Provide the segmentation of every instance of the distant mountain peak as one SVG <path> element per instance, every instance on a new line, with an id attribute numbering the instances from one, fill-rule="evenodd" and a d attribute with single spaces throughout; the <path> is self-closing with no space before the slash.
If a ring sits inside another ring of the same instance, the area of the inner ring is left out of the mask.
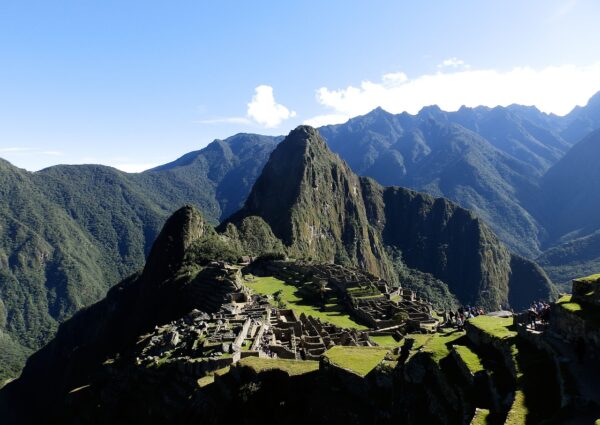
<path id="1" fill-rule="evenodd" d="M 593 95 L 588 101 L 587 106 L 600 106 L 600 91 L 599 91 Z"/>
<path id="2" fill-rule="evenodd" d="M 380 106 L 378 106 L 367 114 L 373 116 L 373 115 L 378 116 L 387 116 L 394 115 L 384 109 Z"/>
<path id="3" fill-rule="evenodd" d="M 430 113 L 443 113 L 444 111 L 436 104 L 432 105 L 430 105 L 422 107 L 418 113 L 418 115 Z"/>
<path id="4" fill-rule="evenodd" d="M 318 132 L 314 127 L 307 125 L 300 125 L 291 131 L 287 137 L 281 143 L 283 146 L 291 144 L 304 144 L 302 145 L 315 144 L 324 147 L 326 146 L 324 142 Z"/>
<path id="5" fill-rule="evenodd" d="M 429 119 L 437 121 L 447 121 L 446 111 L 445 113 L 438 105 L 431 105 L 423 107 L 418 113 L 417 116 L 422 119 Z"/>
<path id="6" fill-rule="evenodd" d="M 200 211 L 195 206 L 187 205 L 179 209 L 168 219 L 159 235 L 154 243 L 146 264 L 144 271 L 144 275 L 150 277 L 155 281 L 160 282 L 165 281 L 183 261 L 186 251 L 193 243 L 204 235 L 207 225 Z"/>
<path id="7" fill-rule="evenodd" d="M 274 234 L 284 242 L 293 256 L 308 257 L 327 262 L 337 261 L 341 258 L 381 276 L 392 277 L 391 270 L 382 260 L 384 250 L 369 224 L 361 190 L 361 181 L 341 159 L 330 150 L 317 130 L 309 126 L 298 126 L 277 146 L 256 182 L 242 210 L 227 220 L 237 225 L 245 218 L 253 215 L 262 217 L 271 228 Z"/>

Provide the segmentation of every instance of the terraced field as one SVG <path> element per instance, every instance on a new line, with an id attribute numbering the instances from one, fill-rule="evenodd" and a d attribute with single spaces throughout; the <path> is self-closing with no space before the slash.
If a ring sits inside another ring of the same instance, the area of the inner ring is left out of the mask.
<path id="1" fill-rule="evenodd" d="M 248 277 L 246 282 L 247 286 L 259 294 L 271 296 L 278 294 L 278 298 L 285 308 L 291 309 L 295 311 L 299 314 L 303 313 L 315 317 L 339 327 L 350 328 L 354 328 L 358 330 L 364 330 L 368 328 L 356 322 L 344 311 L 343 307 L 338 304 L 336 298 L 329 298 L 327 303 L 322 308 L 306 301 L 299 294 L 298 287 L 283 281 L 274 277 Z"/>

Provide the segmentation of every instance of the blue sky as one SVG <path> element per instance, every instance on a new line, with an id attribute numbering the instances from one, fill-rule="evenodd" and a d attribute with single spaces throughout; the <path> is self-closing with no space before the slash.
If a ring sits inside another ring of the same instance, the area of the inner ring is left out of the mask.
<path id="1" fill-rule="evenodd" d="M 189 151 L 199 149 L 216 138 L 224 138 L 240 131 L 282 135 L 300 123 L 336 123 L 380 105 L 392 112 L 415 112 L 425 104 L 438 103 L 447 110 L 465 105 L 522 103 L 534 104 L 544 111 L 562 114 L 600 90 L 600 2 L 583 0 L 422 2 L 380 1 L 305 1 L 301 2 L 261 1 L 53 1 L 4 0 L 0 2 L 0 156 L 29 171 L 59 163 L 101 163 L 127 170 L 138 170 L 169 161 Z"/>

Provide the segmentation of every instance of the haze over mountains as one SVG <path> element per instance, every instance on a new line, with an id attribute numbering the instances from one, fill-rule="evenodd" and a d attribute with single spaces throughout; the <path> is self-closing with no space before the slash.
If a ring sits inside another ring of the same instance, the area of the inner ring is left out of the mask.
<path id="1" fill-rule="evenodd" d="M 25 355 L 48 341 L 62 322 L 80 308 L 99 299 L 109 287 L 140 268 L 165 219 L 179 206 L 189 203 L 198 207 L 209 222 L 216 224 L 240 208 L 281 137 L 240 134 L 188 154 L 171 163 L 134 175 L 101 166 L 56 166 L 31 174 L 2 161 L 0 165 L 0 190 L 5 201 L 0 212 L 0 225 L 4 235 L 0 247 L 0 340 L 4 347 L 0 353 L 11 374 L 18 371 Z M 329 148 L 347 162 L 354 174 L 371 177 L 383 185 L 399 185 L 447 198 L 477 214 L 513 252 L 540 262 L 559 284 L 578 274 L 584 274 L 600 264 L 596 248 L 600 243 L 597 215 L 599 176 L 597 162 L 600 137 L 594 132 L 579 143 L 579 139 L 600 126 L 600 95 L 595 95 L 587 105 L 564 117 L 544 114 L 534 108 L 515 105 L 504 108 L 465 108 L 449 113 L 434 107 L 424 108 L 418 115 L 401 114 L 393 115 L 379 109 L 343 124 L 319 129 Z M 379 210 L 381 200 L 407 198 L 400 204 L 421 203 L 417 209 L 455 211 L 455 207 L 409 191 L 381 189 L 375 182 L 352 176 L 342 163 L 335 181 L 341 185 L 344 178 L 372 200 L 351 205 L 354 216 L 330 216 L 331 210 L 317 210 L 331 219 L 370 223 L 360 228 L 362 244 L 349 247 L 354 225 L 342 227 L 328 251 L 369 267 L 384 256 L 386 233 L 371 220 L 373 214 L 389 214 Z M 411 258 L 411 245 L 397 242 L 408 265 L 432 274 L 464 301 L 477 301 L 477 287 L 462 293 L 457 280 L 449 274 L 418 264 L 418 254 Z M 286 241 L 287 231 L 265 211 L 257 208 L 278 237 Z M 347 205 L 346 200 L 336 199 L 330 205 L 339 215 Z M 376 271 L 389 275 L 391 266 L 384 266 Z M 507 263 L 520 262 L 507 254 Z M 305 199 L 305 207 L 315 200 Z"/>

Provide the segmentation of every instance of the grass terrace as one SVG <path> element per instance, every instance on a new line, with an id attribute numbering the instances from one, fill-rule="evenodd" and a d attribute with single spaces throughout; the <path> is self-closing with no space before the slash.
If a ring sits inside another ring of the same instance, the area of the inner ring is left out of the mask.
<path id="1" fill-rule="evenodd" d="M 422 349 L 425 345 L 433 336 L 433 334 L 411 334 L 406 336 L 406 338 L 414 340 L 414 342 L 412 348 L 414 350 L 418 350 Z"/>
<path id="2" fill-rule="evenodd" d="M 595 306 L 587 304 L 582 304 L 572 301 L 572 295 L 563 295 L 556 303 L 557 305 L 568 312 L 577 316 L 584 320 L 585 320 L 596 325 L 596 326 L 600 326 L 600 309 Z"/>
<path id="3" fill-rule="evenodd" d="M 453 348 L 460 357 L 471 373 L 474 374 L 484 371 L 485 369 L 478 355 L 474 352 L 468 347 L 463 345 L 455 345 Z"/>
<path id="4" fill-rule="evenodd" d="M 377 365 L 383 361 L 390 349 L 383 347 L 367 347 L 345 346 L 335 346 L 328 350 L 324 355 L 333 365 L 344 369 L 363 377 L 373 370 Z"/>
<path id="5" fill-rule="evenodd" d="M 430 354 L 433 360 L 438 363 L 443 359 L 450 355 L 451 346 L 466 334 L 462 331 L 454 330 L 455 331 L 437 333 L 432 335 L 430 339 L 426 341 L 422 347 L 422 351 Z"/>
<path id="6" fill-rule="evenodd" d="M 293 310 L 298 314 L 303 313 L 340 327 L 349 328 L 354 328 L 360 330 L 364 330 L 368 328 L 359 324 L 352 319 L 336 301 L 338 299 L 330 298 L 330 303 L 326 304 L 322 309 L 318 306 L 310 304 L 297 295 L 298 288 L 279 279 L 272 277 L 255 277 L 246 282 L 247 286 L 259 294 L 271 296 L 281 290 L 280 298 L 285 307 Z"/>
<path id="7" fill-rule="evenodd" d="M 469 320 L 471 324 L 506 345 L 510 353 L 514 367 L 516 386 L 515 397 L 507 416 L 505 424 L 540 423 L 549 418 L 560 403 L 559 387 L 554 373 L 552 373 L 554 366 L 553 360 L 544 352 L 538 349 L 530 343 L 520 338 L 515 331 L 511 330 L 513 326 L 513 319 L 484 316 L 479 316 Z M 577 310 L 577 306 L 569 306 L 572 310 Z M 569 303 L 570 299 L 562 301 Z"/>
<path id="8" fill-rule="evenodd" d="M 401 342 L 397 342 L 392 335 L 384 335 L 382 336 L 370 336 L 369 338 L 380 346 L 389 347 L 395 347 L 399 346 L 403 343 Z"/>
<path id="9" fill-rule="evenodd" d="M 564 295 L 558 300 L 557 301 L 557 305 L 558 305 L 562 308 L 572 313 L 577 313 L 582 311 L 583 310 L 582 306 L 578 303 L 572 301 L 572 295 Z"/>
<path id="10" fill-rule="evenodd" d="M 248 367 L 257 373 L 266 372 L 274 370 L 281 370 L 285 372 L 290 376 L 297 376 L 317 371 L 319 368 L 319 361 L 299 360 L 276 359 L 253 357 L 247 357 L 238 361 L 238 365 L 242 367 Z"/>
<path id="11" fill-rule="evenodd" d="M 474 416 L 471 422 L 471 425 L 484 425 L 488 424 L 488 419 L 490 415 L 490 411 L 487 409 L 481 409 L 477 408 Z"/>
<path id="12" fill-rule="evenodd" d="M 483 332 L 497 339 L 506 340 L 516 336 L 517 332 L 510 329 L 513 326 L 514 322 L 513 318 L 503 318 L 481 315 L 474 318 L 469 319 L 469 323 Z"/>
<path id="13" fill-rule="evenodd" d="M 589 283 L 594 283 L 600 280 L 600 273 L 596 274 L 594 274 L 589 276 L 575 279 L 577 281 Z"/>
<path id="14" fill-rule="evenodd" d="M 199 388 L 203 388 L 213 383 L 215 379 L 216 376 L 222 376 L 226 374 L 230 371 L 230 367 L 228 366 L 223 368 L 222 368 L 215 371 L 204 376 L 197 380 L 197 384 Z"/>
<path id="15" fill-rule="evenodd" d="M 522 425 L 528 423 L 527 419 L 529 412 L 525 399 L 525 396 L 522 390 L 517 390 L 515 393 L 515 397 L 507 416 L 505 423 L 505 425 Z"/>

